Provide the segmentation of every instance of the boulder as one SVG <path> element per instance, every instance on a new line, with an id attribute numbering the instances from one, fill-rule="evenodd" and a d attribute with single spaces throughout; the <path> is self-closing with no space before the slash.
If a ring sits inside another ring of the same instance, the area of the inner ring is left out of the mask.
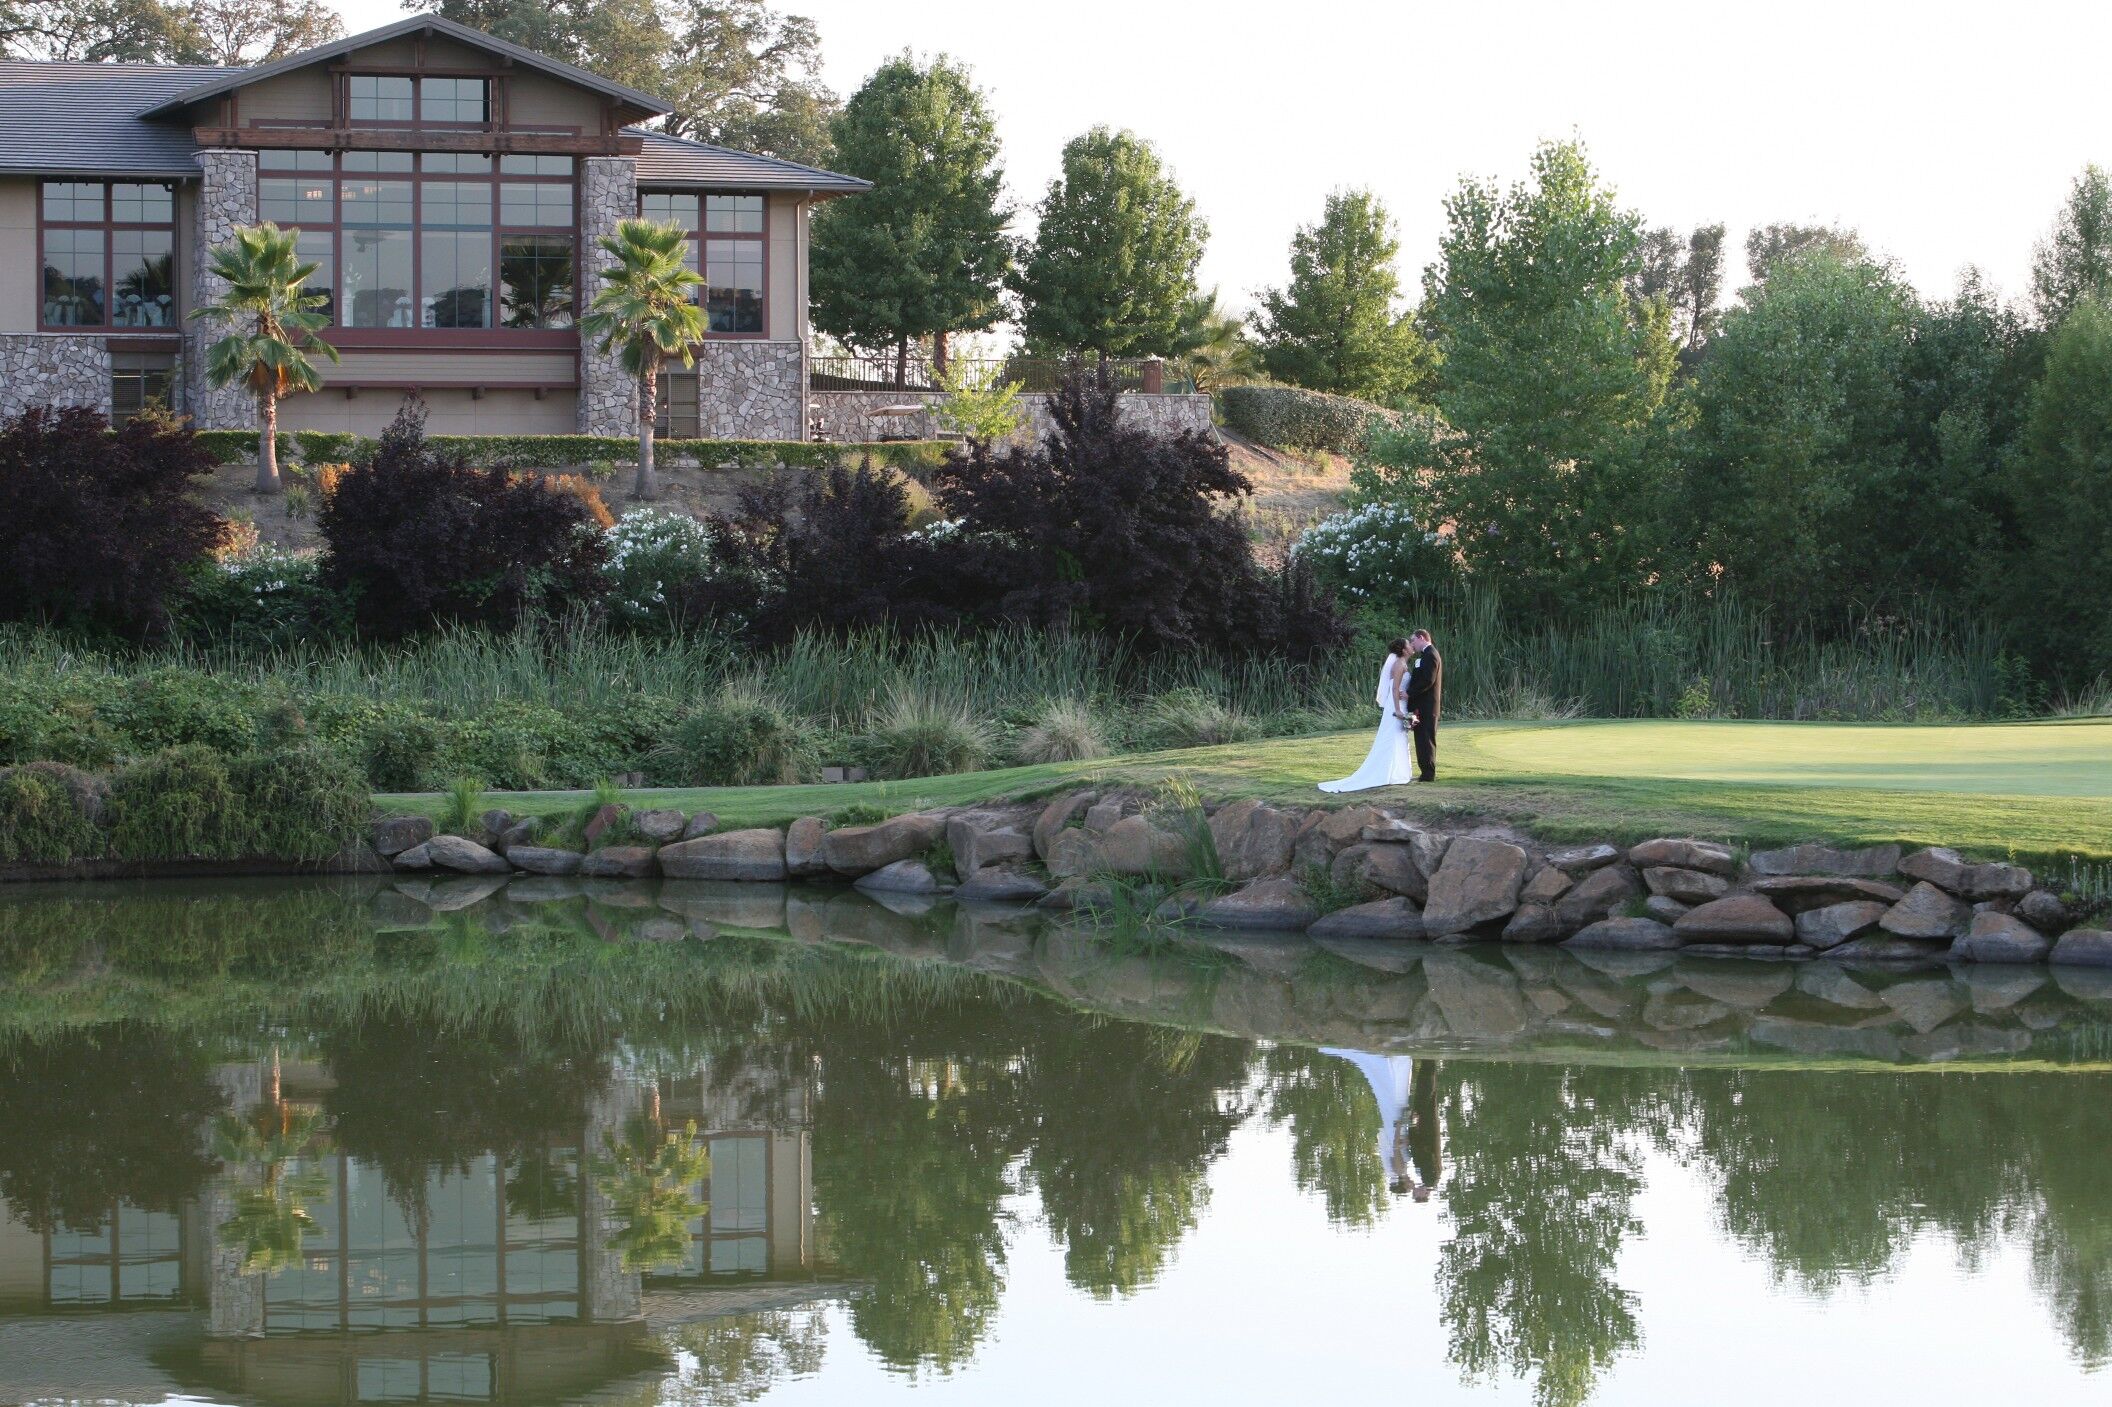
<path id="1" fill-rule="evenodd" d="M 1626 864 L 1615 864 L 1589 871 L 1556 902 L 1557 917 L 1569 928 L 1579 928 L 1605 917 L 1616 908 L 1639 895 L 1642 887 L 1637 873 Z"/>
<path id="2" fill-rule="evenodd" d="M 1827 953 L 1829 959 L 1840 962 L 1923 963 L 1939 961 L 1948 950 L 1948 941 L 1933 941 L 1895 936 L 1880 930 L 1871 932 L 1838 945 Z"/>
<path id="3" fill-rule="evenodd" d="M 955 890 L 955 897 L 963 901 L 997 903 L 1030 903 L 1039 901 L 1050 892 L 1050 886 L 1039 877 L 1025 870 L 1005 865 L 984 866 Z"/>
<path id="4" fill-rule="evenodd" d="M 1896 982 L 1880 989 L 1877 995 L 1918 1033 L 1926 1034 L 1969 1008 L 1969 1001 L 1947 975 Z"/>
<path id="5" fill-rule="evenodd" d="M 589 852 L 580 863 L 578 873 L 584 877 L 619 878 L 644 878 L 654 874 L 656 848 L 650 845 L 609 845 Z"/>
<path id="6" fill-rule="evenodd" d="M 2049 961 L 2055 964 L 2075 966 L 2112 967 L 2112 930 L 2078 928 L 2065 933 L 2054 944 L 2049 954 Z"/>
<path id="7" fill-rule="evenodd" d="M 1568 931 L 1551 906 L 1539 903 L 1523 903 L 1504 926 L 1501 937 L 1507 943 L 1530 944 L 1547 943 L 1563 937 Z"/>
<path id="8" fill-rule="evenodd" d="M 1789 876 L 1757 879 L 1748 886 L 1754 892 L 1764 895 L 1785 911 L 1794 915 L 1812 909 L 1853 901 L 1873 901 L 1889 906 L 1904 897 L 1906 891 L 1894 885 L 1874 880 L 1851 877 L 1812 876 Z"/>
<path id="9" fill-rule="evenodd" d="M 1140 803 L 1136 797 L 1124 793 L 1099 800 L 1086 808 L 1083 823 L 1086 830 L 1096 833 L 1104 832 L 1125 817 L 1133 814 L 1139 809 Z"/>
<path id="10" fill-rule="evenodd" d="M 531 816 L 519 819 L 498 837 L 496 849 L 505 855 L 518 846 L 533 846 L 541 835 L 544 825 L 543 818 Z"/>
<path id="11" fill-rule="evenodd" d="M 1878 924 L 1884 931 L 1895 936 L 1923 940 L 1954 940 L 1968 932 L 1974 916 L 1972 910 L 1932 881 L 1923 880 L 1886 912 Z"/>
<path id="12" fill-rule="evenodd" d="M 565 849 L 527 845 L 515 845 L 506 850 L 506 859 L 516 869 L 537 875 L 566 876 L 578 873 L 584 857 L 580 852 Z"/>
<path id="13" fill-rule="evenodd" d="M 1675 923 L 1695 906 L 1664 895 L 1652 895 L 1643 903 L 1643 916 L 1670 925 Z"/>
<path id="14" fill-rule="evenodd" d="M 2066 928 L 2070 917 L 2066 904 L 2056 895 L 2044 889 L 2035 889 L 2018 901 L 2014 910 L 2016 916 L 2043 932 L 2057 933 Z"/>
<path id="15" fill-rule="evenodd" d="M 1388 818 L 1374 806 L 1362 804 L 1331 811 L 1317 811 L 1309 814 L 1293 839 L 1293 867 L 1329 866 L 1340 851 L 1359 842 L 1364 826 L 1381 824 Z"/>
<path id="16" fill-rule="evenodd" d="M 1052 838 L 1045 854 L 1046 867 L 1051 875 L 1060 880 L 1082 877 L 1100 872 L 1105 869 L 1097 838 L 1082 828 L 1072 827 L 1058 831 Z"/>
<path id="17" fill-rule="evenodd" d="M 1546 856 L 1548 864 L 1573 876 L 1578 876 L 1614 864 L 1622 858 L 1620 851 L 1612 844 L 1598 843 L 1553 850 Z"/>
<path id="18" fill-rule="evenodd" d="M 1527 881 L 1521 890 L 1520 899 L 1522 904 L 1552 905 L 1575 885 L 1575 881 L 1567 872 L 1552 866 L 1542 868 Z"/>
<path id="19" fill-rule="evenodd" d="M 1226 878 L 1243 881 L 1286 872 L 1291 864 L 1294 841 L 1304 819 L 1301 815 L 1250 798 L 1225 804 L 1210 819 L 1210 830 Z"/>
<path id="20" fill-rule="evenodd" d="M 1794 926 L 1790 918 L 1761 895 L 1743 894 L 1718 899 L 1698 906 L 1678 920 L 1674 928 L 1685 942 L 1753 943 L 1786 944 L 1794 940 Z"/>
<path id="21" fill-rule="evenodd" d="M 1671 898 L 1689 905 L 1703 904 L 1722 897 L 1729 891 L 1730 881 L 1722 876 L 1703 871 L 1660 866 L 1643 869 L 1642 878 L 1652 894 Z"/>
<path id="22" fill-rule="evenodd" d="M 1422 967 L 1432 998 L 1453 1035 L 1481 1039 L 1501 1039 L 1517 1035 L 1532 1022 L 1532 1013 L 1523 998 L 1517 977 L 1508 971 L 1457 952 L 1427 956 Z"/>
<path id="23" fill-rule="evenodd" d="M 1391 897 L 1338 910 L 1317 919 L 1307 930 L 1311 937 L 1338 939 L 1417 939 L 1425 936 L 1420 912 L 1407 898 Z"/>
<path id="24" fill-rule="evenodd" d="M 1359 843 L 1342 851 L 1334 861 L 1331 876 L 1336 888 L 1383 892 L 1421 901 L 1427 894 L 1427 883 L 1415 866 L 1409 846 L 1395 843 Z"/>
<path id="25" fill-rule="evenodd" d="M 793 821 L 785 831 L 784 860 L 786 876 L 808 878 L 829 874 L 830 870 L 823 852 L 823 842 L 826 831 L 825 823 L 819 817 L 803 817 Z M 699 839 L 703 836 L 692 836 L 685 839 Z M 705 835 L 714 833 L 706 830 Z"/>
<path id="26" fill-rule="evenodd" d="M 413 846 L 389 858 L 393 869 L 401 871 L 421 871 L 433 868 L 430 852 L 430 840 Z"/>
<path id="27" fill-rule="evenodd" d="M 428 860 L 433 867 L 468 874 L 509 874 L 512 868 L 504 858 L 484 846 L 460 836 L 436 835 L 425 843 Z"/>
<path id="28" fill-rule="evenodd" d="M 1051 842 L 1054 836 L 1080 818 L 1095 798 L 1092 793 L 1078 792 L 1059 796 L 1048 802 L 1036 820 L 1031 832 L 1036 854 L 1045 861 L 1048 857 Z"/>
<path id="29" fill-rule="evenodd" d="M 1064 878 L 1037 902 L 1037 907 L 1062 911 L 1089 911 L 1111 907 L 1113 893 L 1107 883 L 1081 875 Z"/>
<path id="30" fill-rule="evenodd" d="M 1302 931 L 1319 919 L 1318 909 L 1295 880 L 1283 875 L 1253 881 L 1236 891 L 1205 903 L 1196 914 L 1196 921 L 1204 926 L 1235 930 Z"/>
<path id="31" fill-rule="evenodd" d="M 660 847 L 657 858 L 662 874 L 671 879 L 719 880 L 753 882 L 783 880 L 786 876 L 786 835 L 771 827 L 712 834 Z"/>
<path id="32" fill-rule="evenodd" d="M 1409 843 L 1412 857 L 1417 869 L 1426 881 L 1436 874 L 1450 845 L 1451 837 L 1441 833 L 1419 831 Z"/>
<path id="33" fill-rule="evenodd" d="M 946 839 L 958 874 L 967 877 L 992 864 L 1031 857 L 1034 853 L 1033 841 L 1029 833 L 985 813 L 964 813 L 950 818 L 946 823 Z"/>
<path id="34" fill-rule="evenodd" d="M 679 810 L 668 808 L 654 808 L 634 812 L 631 818 L 633 826 L 647 842 L 656 846 L 683 838 L 687 824 L 687 817 Z"/>
<path id="35" fill-rule="evenodd" d="M 598 808 L 585 824 L 582 832 L 584 841 L 590 848 L 612 826 L 627 813 L 629 808 L 617 803 L 608 803 Z"/>
<path id="36" fill-rule="evenodd" d="M 1433 936 L 1463 932 L 1478 925 L 1507 917 L 1515 912 L 1527 862 L 1526 854 L 1519 846 L 1499 841 L 1460 836 L 1450 843 L 1436 874 L 1430 879 L 1424 913 L 1425 929 Z"/>
<path id="37" fill-rule="evenodd" d="M 831 871 L 848 876 L 864 875 L 899 860 L 920 856 L 940 840 L 944 831 L 944 819 L 928 813 L 909 813 L 869 825 L 827 830 L 822 848 L 824 858 Z"/>
<path id="38" fill-rule="evenodd" d="M 689 817 L 682 832 L 681 839 L 686 840 L 698 839 L 713 833 L 719 828 L 719 817 L 714 813 L 708 810 L 697 812 Z"/>
<path id="39" fill-rule="evenodd" d="M 2005 964 L 1973 964 L 1961 968 L 1956 975 L 1965 986 L 1973 1010 L 1982 1015 L 2006 1012 L 2044 987 L 2049 979 L 2046 973 L 2034 967 Z"/>
<path id="40" fill-rule="evenodd" d="M 2023 867 L 2000 863 L 1977 864 L 1966 861 L 1958 851 L 1945 847 L 1931 847 L 1907 856 L 1898 866 L 1900 873 L 1938 887 L 1954 895 L 1969 899 L 2021 898 L 2034 887 L 2031 872 Z"/>
<path id="41" fill-rule="evenodd" d="M 1410 843 L 1419 833 L 1418 828 L 1401 819 L 1388 816 L 1375 823 L 1365 825 L 1360 832 L 1360 837 L 1364 842 Z"/>
<path id="42" fill-rule="evenodd" d="M 939 882 L 925 863 L 918 859 L 903 859 L 861 876 L 854 884 L 858 890 L 874 893 L 933 895 L 945 892 L 946 887 Z"/>
<path id="43" fill-rule="evenodd" d="M 502 835 L 514 825 L 518 819 L 509 810 L 502 808 L 488 808 L 479 815 L 479 823 L 486 834 L 496 837 Z"/>
<path id="44" fill-rule="evenodd" d="M 372 847 L 385 858 L 392 858 L 429 840 L 434 833 L 433 823 L 428 817 L 413 815 L 394 815 L 385 817 L 375 823 L 372 835 Z"/>
<path id="45" fill-rule="evenodd" d="M 1901 849 L 1895 844 L 1856 849 L 1847 849 L 1814 843 L 1806 843 L 1779 849 L 1755 852 L 1748 858 L 1747 868 L 1754 875 L 1768 877 L 1795 876 L 1827 876 L 1877 879 L 1895 873 L 1900 865 Z"/>
<path id="46" fill-rule="evenodd" d="M 1666 950 L 1680 948 L 1684 944 L 1674 928 L 1651 919 L 1622 917 L 1604 919 L 1586 926 L 1564 942 L 1564 948 L 1638 951 Z"/>
<path id="47" fill-rule="evenodd" d="M 1638 868 L 1663 867 L 1699 870 L 1728 877 L 1736 874 L 1736 858 L 1728 846 L 1703 840 L 1668 838 L 1646 841 L 1630 849 L 1627 859 Z"/>
<path id="48" fill-rule="evenodd" d="M 1794 929 L 1798 941 L 1820 950 L 1830 949 L 1876 928 L 1890 906 L 1884 903 L 1870 900 L 1856 900 L 1807 910 L 1796 915 Z"/>
<path id="49" fill-rule="evenodd" d="M 1132 814 L 1113 821 L 1097 839 L 1103 867 L 1110 873 L 1125 876 L 1158 876 L 1172 879 L 1187 878 L 1190 868 L 1189 849 L 1182 837 L 1157 825 L 1142 814 Z"/>
<path id="50" fill-rule="evenodd" d="M 1731 1007 L 1752 1011 L 1760 1010 L 1789 990 L 1794 980 L 1794 969 L 1788 965 L 1731 959 L 1701 959 L 1684 956 L 1674 970 L 1676 977 L 1688 990 L 1708 999 Z"/>
<path id="51" fill-rule="evenodd" d="M 2046 960 L 2053 942 L 2021 919 L 1994 911 L 1976 913 L 1968 932 L 1953 943 L 1949 955 L 1953 962 L 2034 963 Z"/>

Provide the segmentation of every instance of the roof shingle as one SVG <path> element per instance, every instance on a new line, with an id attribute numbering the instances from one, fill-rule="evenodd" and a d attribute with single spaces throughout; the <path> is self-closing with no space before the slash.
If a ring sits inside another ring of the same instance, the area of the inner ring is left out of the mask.
<path id="1" fill-rule="evenodd" d="M 637 182 L 639 186 L 709 187 L 743 189 L 786 189 L 849 195 L 871 189 L 870 181 L 771 157 L 687 140 L 643 129 L 629 128 L 625 132 L 644 138 L 637 160 Z"/>
<path id="2" fill-rule="evenodd" d="M 203 66 L 155 66 L 57 62 L 0 61 L 0 174 L 196 177 L 195 143 L 189 126 L 143 121 L 139 115 L 184 90 L 240 70 Z"/>

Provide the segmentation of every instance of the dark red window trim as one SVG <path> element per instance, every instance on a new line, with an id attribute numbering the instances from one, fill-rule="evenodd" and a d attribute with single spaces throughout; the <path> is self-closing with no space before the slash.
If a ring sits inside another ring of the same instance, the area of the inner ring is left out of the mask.
<path id="1" fill-rule="evenodd" d="M 732 232 L 691 229 L 686 231 L 688 241 L 697 246 L 697 269 L 701 275 L 708 271 L 708 243 L 723 241 L 760 242 L 762 249 L 761 289 L 763 309 L 762 330 L 755 332 L 706 332 L 707 341 L 768 341 L 777 311 L 771 293 L 770 225 L 772 214 L 769 193 L 756 191 L 720 189 L 708 190 L 647 187 L 639 189 L 639 214 L 642 219 L 647 195 L 695 196 L 699 204 L 698 224 L 708 224 L 707 201 L 711 196 L 751 196 L 762 200 L 762 230 L 753 232 Z M 708 284 L 698 290 L 700 301 L 708 295 Z"/>
<path id="2" fill-rule="evenodd" d="M 144 180 L 94 180 L 55 178 L 36 182 L 34 193 L 37 210 L 36 324 L 39 331 L 84 334 L 115 329 L 132 335 L 180 334 L 183 312 L 181 242 L 178 235 L 179 205 L 176 181 Z M 103 235 L 102 320 L 94 323 L 49 323 L 45 322 L 44 272 L 46 265 L 46 233 L 48 229 L 95 231 Z M 115 323 L 115 234 L 121 230 L 170 234 L 171 311 L 176 321 L 164 328 L 131 326 Z M 114 189 L 117 185 L 158 186 L 169 192 L 171 213 L 169 223 L 120 221 L 115 218 Z M 46 185 L 96 186 L 102 190 L 102 218 L 97 221 L 47 220 L 44 193 Z"/>

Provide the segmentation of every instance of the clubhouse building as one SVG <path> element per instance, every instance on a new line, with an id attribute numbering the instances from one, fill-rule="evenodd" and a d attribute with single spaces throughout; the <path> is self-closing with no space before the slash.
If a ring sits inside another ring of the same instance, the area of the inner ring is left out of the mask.
<path id="1" fill-rule="evenodd" d="M 218 332 L 187 314 L 217 294 L 207 255 L 238 227 L 269 221 L 298 229 L 302 259 L 316 263 L 341 363 L 320 362 L 323 389 L 282 403 L 281 428 L 378 433 L 409 389 L 425 396 L 435 433 L 635 435 L 636 389 L 617 361 L 582 344 L 575 321 L 599 289 L 597 239 L 634 214 L 683 226 L 710 330 L 693 372 L 674 374 L 661 401 L 663 434 L 720 438 L 800 440 L 809 425 L 807 226 L 816 203 L 868 189 L 865 181 L 777 159 L 670 137 L 638 126 L 670 111 L 662 100 L 435 16 L 422 16 L 249 68 L 0 61 L 0 417 L 34 405 L 84 405 L 121 419 L 153 400 L 175 407 L 204 429 L 252 428 L 255 407 L 245 391 L 206 384 L 203 350 Z"/>

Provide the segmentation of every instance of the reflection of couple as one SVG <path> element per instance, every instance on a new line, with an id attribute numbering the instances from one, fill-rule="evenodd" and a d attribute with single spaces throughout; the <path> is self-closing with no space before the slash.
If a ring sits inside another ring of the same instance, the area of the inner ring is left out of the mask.
<path id="1" fill-rule="evenodd" d="M 1349 777 L 1320 784 L 1319 789 L 1335 794 L 1417 781 L 1435 781 L 1436 736 L 1441 707 L 1442 663 L 1428 630 L 1419 629 L 1406 638 L 1392 641 L 1374 699 L 1383 712 L 1378 730 L 1364 763 Z M 1412 765 L 1409 752 L 1411 737 L 1415 751 Z"/>
<path id="2" fill-rule="evenodd" d="M 1442 1176 L 1441 1149 L 1435 1063 L 1427 1059 L 1420 1062 L 1405 1056 L 1385 1056 L 1344 1049 L 1322 1047 L 1320 1053 L 1352 1063 L 1366 1079 L 1377 1103 L 1381 1122 L 1377 1148 L 1390 1190 L 1397 1195 L 1407 1193 L 1418 1203 L 1427 1201 Z"/>

